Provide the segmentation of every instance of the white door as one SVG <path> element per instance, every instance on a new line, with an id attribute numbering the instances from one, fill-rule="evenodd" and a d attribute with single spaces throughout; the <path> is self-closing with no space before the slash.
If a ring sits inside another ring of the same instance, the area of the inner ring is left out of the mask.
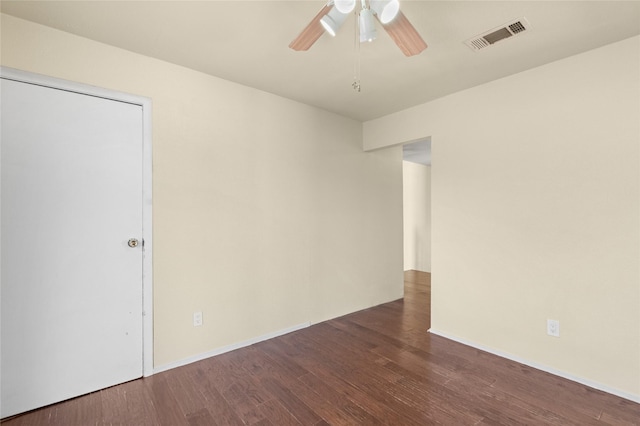
<path id="1" fill-rule="evenodd" d="M 1 418 L 141 377 L 143 365 L 142 276 L 142 143 L 143 127 L 142 106 L 30 84 L 2 79 L 1 84 L 1 346 Z M 128 245 L 130 238 L 141 241 L 135 248 Z"/>

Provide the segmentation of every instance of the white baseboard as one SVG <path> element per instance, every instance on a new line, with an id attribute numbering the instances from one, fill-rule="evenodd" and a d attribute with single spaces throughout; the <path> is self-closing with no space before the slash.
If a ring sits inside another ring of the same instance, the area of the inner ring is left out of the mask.
<path id="1" fill-rule="evenodd" d="M 448 334 L 434 329 L 429 329 L 428 332 L 445 338 L 492 354 L 504 358 L 523 364 L 528 366 L 578 383 L 640 404 L 640 395 L 636 395 L 618 390 L 594 381 L 572 375 L 562 371 L 524 359 L 518 357 L 510 354 L 492 349 Z"/>
<path id="2" fill-rule="evenodd" d="M 226 346 L 220 348 L 193 356 L 160 366 L 154 367 L 153 374 L 158 373 L 189 364 L 228 352 L 255 344 L 267 340 L 277 337 L 302 329 L 309 327 L 311 323 L 307 322 L 295 326 L 274 332 L 263 335 L 237 343 Z"/>

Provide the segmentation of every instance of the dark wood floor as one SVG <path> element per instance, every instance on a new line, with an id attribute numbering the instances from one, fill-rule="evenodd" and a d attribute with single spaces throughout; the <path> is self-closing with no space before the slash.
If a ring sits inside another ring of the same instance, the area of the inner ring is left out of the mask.
<path id="1" fill-rule="evenodd" d="M 533 425 L 621 425 L 640 424 L 640 405 L 586 387 L 427 333 L 430 315 L 430 275 L 411 271 L 405 274 L 405 298 L 310 327 L 290 334 L 199 362 L 114 387 L 28 413 L 3 422 L 5 426 L 32 425 L 292 425 L 424 425 L 435 424 L 458 425 L 472 424 Z"/>

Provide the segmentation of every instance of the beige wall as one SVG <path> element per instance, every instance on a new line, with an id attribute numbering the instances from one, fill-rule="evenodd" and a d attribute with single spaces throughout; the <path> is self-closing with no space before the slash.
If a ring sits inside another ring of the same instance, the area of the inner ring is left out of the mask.
<path id="1" fill-rule="evenodd" d="M 364 146 L 370 149 L 431 136 L 437 165 L 432 171 L 432 326 L 435 331 L 550 369 L 640 401 L 640 36 L 626 40 L 483 85 L 364 124 Z M 546 319 L 560 320 L 561 338 L 546 336 Z"/>
<path id="2" fill-rule="evenodd" d="M 403 206 L 404 250 L 404 270 L 415 270 L 427 272 L 431 272 L 431 207 L 430 203 L 431 197 L 431 167 L 413 162 L 403 161 Z"/>
<path id="3" fill-rule="evenodd" d="M 362 124 L 315 108 L 157 60 L 4 15 L 2 19 L 2 65 L 151 98 L 153 103 L 154 313 L 155 363 L 158 367 L 304 323 L 313 323 L 401 297 L 403 292 L 402 269 L 402 155 L 400 147 L 375 153 L 361 152 Z M 204 326 L 192 327 L 192 312 L 203 311 Z"/>

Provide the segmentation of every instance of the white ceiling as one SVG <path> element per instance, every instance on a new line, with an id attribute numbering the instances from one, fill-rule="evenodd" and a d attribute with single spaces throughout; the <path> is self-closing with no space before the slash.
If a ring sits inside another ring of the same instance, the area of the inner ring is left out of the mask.
<path id="1" fill-rule="evenodd" d="M 427 137 L 419 140 L 403 144 L 403 160 L 406 161 L 424 165 L 427 166 L 431 166 L 431 138 Z"/>
<path id="2" fill-rule="evenodd" d="M 419 55 L 407 59 L 380 26 L 377 40 L 361 46 L 362 91 L 358 94 L 352 88 L 354 61 L 354 19 L 350 17 L 334 39 L 326 34 L 307 52 L 294 52 L 287 47 L 324 4 L 324 0 L 190 1 L 1 1 L 2 12 L 142 54 L 161 59 L 364 121 L 391 113 L 489 81 L 636 35 L 640 33 L 640 1 L 450 1 L 401 0 L 401 9 L 430 47 Z M 533 28 L 526 33 L 501 42 L 475 53 L 463 43 L 467 39 L 523 16 Z"/>

